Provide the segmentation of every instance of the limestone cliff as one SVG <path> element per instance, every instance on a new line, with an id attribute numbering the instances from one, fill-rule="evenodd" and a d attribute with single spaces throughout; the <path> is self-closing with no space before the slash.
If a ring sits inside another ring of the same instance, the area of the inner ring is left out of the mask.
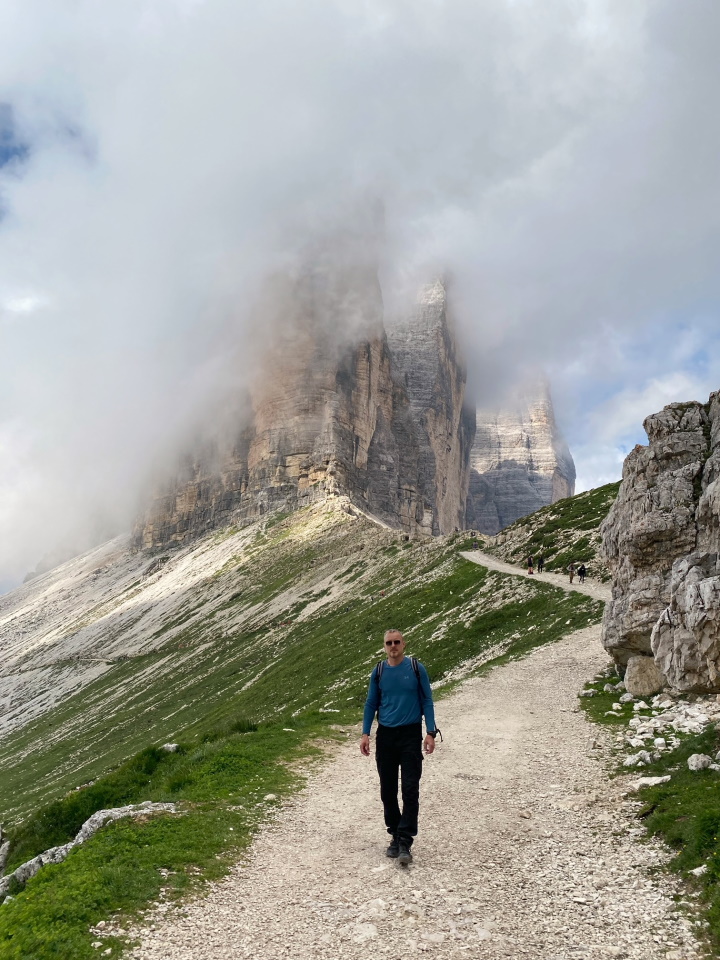
<path id="1" fill-rule="evenodd" d="M 470 476 L 464 526 L 492 535 L 519 519 L 549 504 L 574 494 L 575 468 L 569 451 L 556 426 L 550 393 L 546 384 L 539 384 L 535 391 L 522 398 L 514 409 L 496 410 L 478 409 L 476 415 L 476 432 L 470 455 Z"/>
<path id="2" fill-rule="evenodd" d="M 633 655 L 652 656 L 666 682 L 674 689 L 689 691 L 720 691 L 720 394 L 712 394 L 709 403 L 674 403 L 644 420 L 649 446 L 638 446 L 626 457 L 620 494 L 603 527 L 603 549 L 613 572 L 613 599 L 607 606 L 603 624 L 603 643 L 622 669 Z"/>
<path id="3" fill-rule="evenodd" d="M 469 479 L 468 460 L 475 428 L 474 410 L 465 405 L 465 369 L 459 357 L 453 327 L 449 317 L 446 290 L 439 280 L 422 290 L 415 310 L 408 317 L 396 318 L 388 323 L 388 341 L 396 367 L 402 378 L 410 403 L 410 410 L 419 448 L 417 481 L 432 507 L 432 533 L 451 532 L 464 527 L 464 513 Z"/>
<path id="4" fill-rule="evenodd" d="M 462 525 L 472 420 L 463 409 L 465 378 L 448 321 L 444 289 L 439 283 L 424 293 L 410 321 L 396 325 L 393 334 L 394 357 L 383 326 L 381 295 L 374 268 L 342 267 L 305 270 L 298 277 L 275 280 L 271 297 L 278 335 L 251 393 L 251 414 L 232 444 L 207 449 L 187 463 L 183 473 L 155 500 L 147 514 L 138 521 L 133 536 L 134 548 L 159 548 L 221 524 L 257 516 L 277 505 L 295 508 L 319 498 L 342 494 L 395 527 L 428 535 L 451 532 Z"/>

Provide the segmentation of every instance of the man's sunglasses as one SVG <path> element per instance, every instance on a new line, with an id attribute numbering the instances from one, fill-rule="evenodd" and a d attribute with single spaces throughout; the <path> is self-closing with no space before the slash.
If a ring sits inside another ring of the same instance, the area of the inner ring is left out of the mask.
<path id="1" fill-rule="evenodd" d="M 385 641 L 385 645 L 389 646 L 394 645 L 399 645 L 403 642 L 400 638 L 395 640 L 387 640 Z"/>

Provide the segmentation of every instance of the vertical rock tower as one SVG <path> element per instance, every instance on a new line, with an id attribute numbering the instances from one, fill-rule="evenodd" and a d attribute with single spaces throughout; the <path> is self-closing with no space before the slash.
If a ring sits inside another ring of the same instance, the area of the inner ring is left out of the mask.
<path id="1" fill-rule="evenodd" d="M 388 321 L 388 341 L 395 365 L 407 394 L 418 447 L 418 483 L 425 492 L 433 514 L 425 518 L 424 527 L 433 533 L 448 532 L 463 528 L 465 504 L 469 479 L 468 458 L 475 427 L 475 411 L 465 405 L 466 371 L 459 357 L 454 329 L 449 315 L 445 285 L 439 279 L 421 290 L 416 309 L 407 316 Z"/>
<path id="2" fill-rule="evenodd" d="M 494 410 L 478 409 L 476 415 L 476 432 L 470 455 L 470 474 L 464 526 L 492 535 L 521 517 L 555 501 L 574 494 L 576 473 L 572 456 L 556 425 L 549 388 L 546 383 L 540 382 L 536 389 L 521 398 L 514 409 Z"/>

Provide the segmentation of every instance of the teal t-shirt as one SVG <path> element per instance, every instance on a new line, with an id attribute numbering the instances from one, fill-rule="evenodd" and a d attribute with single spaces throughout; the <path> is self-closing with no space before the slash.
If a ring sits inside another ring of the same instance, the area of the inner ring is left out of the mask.
<path id="1" fill-rule="evenodd" d="M 436 730 L 432 694 L 427 672 L 423 664 L 418 662 L 419 683 L 414 671 L 410 657 L 406 656 L 396 667 L 385 662 L 379 684 L 376 682 L 377 666 L 372 671 L 363 717 L 363 734 L 369 734 L 376 714 L 379 722 L 382 726 L 394 727 L 421 722 L 424 715 L 427 730 L 432 731 Z"/>

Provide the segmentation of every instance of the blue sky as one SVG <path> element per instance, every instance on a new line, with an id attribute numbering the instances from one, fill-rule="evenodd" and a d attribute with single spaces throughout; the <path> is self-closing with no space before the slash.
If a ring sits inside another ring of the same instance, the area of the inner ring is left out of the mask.
<path id="1" fill-rule="evenodd" d="M 226 410 L 228 397 L 247 381 L 273 333 L 253 306 L 264 278 L 297 262 L 303 250 L 358 225 L 379 200 L 385 212 L 385 237 L 379 248 L 386 303 L 400 309 L 429 276 L 453 276 L 453 306 L 472 372 L 492 401 L 544 370 L 551 380 L 557 415 L 575 456 L 581 488 L 617 478 L 626 450 L 643 439 L 642 418 L 673 400 L 703 399 L 720 385 L 720 176 L 720 114 L 714 109 L 720 66 L 712 39 L 720 33 L 720 7 L 715 0 L 694 0 L 692 17 L 677 0 L 536 0 L 376 1 L 356 7 L 332 0 L 272 0 L 257 6 L 222 0 L 139 0 L 136 4 L 97 5 L 58 0 L 6 0 L 0 13 L 0 583 L 15 582 L 49 550 L 128 523 L 159 469 Z"/>

